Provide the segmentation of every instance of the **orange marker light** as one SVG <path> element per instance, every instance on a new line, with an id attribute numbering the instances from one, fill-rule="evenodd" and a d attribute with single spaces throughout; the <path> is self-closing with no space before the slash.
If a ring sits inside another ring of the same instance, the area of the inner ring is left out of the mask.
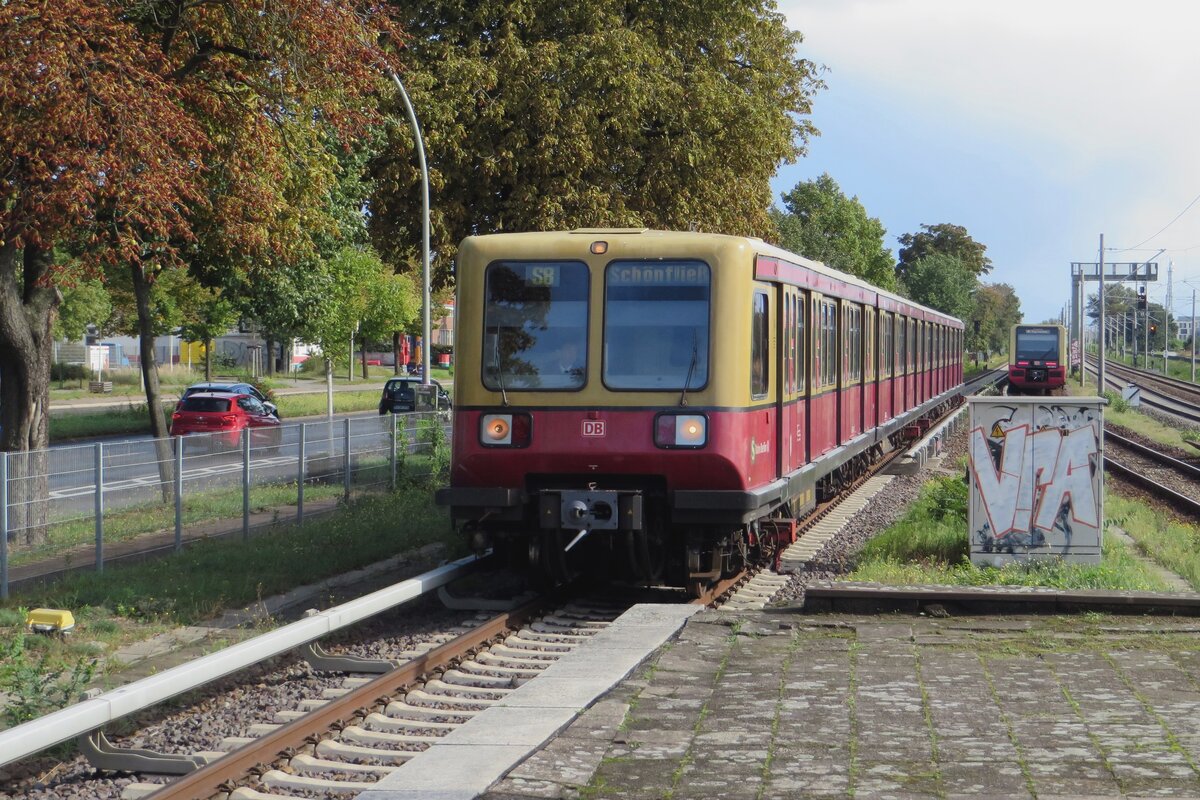
<path id="1" fill-rule="evenodd" d="M 507 444 L 511 442 L 511 415 L 484 415 L 481 428 L 485 443 L 492 444 Z"/>
<path id="2" fill-rule="evenodd" d="M 590 247 L 590 251 L 592 254 L 601 255 L 607 253 L 608 243 L 604 241 L 596 241 L 591 243 Z"/>

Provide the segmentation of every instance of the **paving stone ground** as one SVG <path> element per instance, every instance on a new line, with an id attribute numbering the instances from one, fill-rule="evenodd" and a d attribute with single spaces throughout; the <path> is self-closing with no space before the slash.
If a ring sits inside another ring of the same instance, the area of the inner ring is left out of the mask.
<path id="1" fill-rule="evenodd" d="M 763 613 L 701 614 L 692 618 L 676 640 L 491 789 L 486 800 L 538 798 L 642 799 L 724 798 L 770 800 L 801 797 L 928 798 L 1200 797 L 1200 622 L 1188 619 L 1101 616 L 932 619 L 906 616 L 805 615 L 776 611 Z"/>

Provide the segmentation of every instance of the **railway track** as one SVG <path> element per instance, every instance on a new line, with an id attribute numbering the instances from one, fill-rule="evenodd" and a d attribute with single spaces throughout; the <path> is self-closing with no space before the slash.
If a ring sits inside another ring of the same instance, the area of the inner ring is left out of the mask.
<path id="1" fill-rule="evenodd" d="M 1142 388 L 1140 402 L 1150 409 L 1190 423 L 1200 423 L 1200 386 L 1120 364 L 1109 360 L 1105 366 L 1107 387 L 1119 392 L 1130 382 Z M 1096 361 L 1088 359 L 1088 369 L 1093 375 L 1097 373 Z"/>
<path id="2" fill-rule="evenodd" d="M 1107 471 L 1147 491 L 1165 502 L 1175 511 L 1200 520 L 1200 468 L 1116 433 L 1106 428 L 1105 433 L 1105 467 Z M 1112 457 L 1111 449 L 1116 449 L 1119 454 L 1117 458 Z"/>

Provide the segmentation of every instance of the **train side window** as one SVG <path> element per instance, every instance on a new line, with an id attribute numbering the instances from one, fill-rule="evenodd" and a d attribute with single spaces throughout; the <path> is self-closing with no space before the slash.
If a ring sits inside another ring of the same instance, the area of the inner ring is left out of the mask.
<path id="1" fill-rule="evenodd" d="M 876 358 L 877 348 L 877 315 L 873 313 L 868 312 L 867 321 L 866 350 L 867 354 L 866 358 L 867 380 L 873 380 L 876 378 L 877 370 Z"/>
<path id="2" fill-rule="evenodd" d="M 822 326 L 821 330 L 822 342 L 822 355 L 821 372 L 822 386 L 827 387 L 836 385 L 838 369 L 837 334 L 837 304 L 827 301 L 822 304 Z"/>
<path id="3" fill-rule="evenodd" d="M 884 314 L 883 324 L 884 342 L 882 349 L 882 373 L 883 377 L 891 377 L 893 373 L 894 349 L 894 316 L 891 314 Z"/>
<path id="4" fill-rule="evenodd" d="M 790 395 L 796 391 L 796 332 L 795 327 L 796 305 L 796 296 L 785 293 L 784 340 L 786 344 L 785 355 L 785 392 Z"/>
<path id="5" fill-rule="evenodd" d="M 862 334 L 863 330 L 862 319 L 862 308 L 854 307 L 853 312 L 854 336 L 852 343 L 854 380 L 861 381 L 862 375 Z"/>
<path id="6" fill-rule="evenodd" d="M 760 399 L 766 396 L 768 383 L 769 316 L 768 311 L 768 301 L 766 293 L 756 291 L 754 295 L 752 317 L 751 346 L 751 393 L 753 399 Z"/>
<path id="7" fill-rule="evenodd" d="M 796 390 L 802 393 L 807 390 L 807 364 L 805 344 L 805 338 L 806 298 L 802 295 L 799 299 L 795 324 L 796 364 L 797 373 Z"/>
<path id="8" fill-rule="evenodd" d="M 914 319 L 910 319 L 908 323 L 909 328 L 908 351 L 908 356 L 907 360 L 908 366 L 908 371 L 911 373 L 915 371 L 917 367 L 917 354 L 919 342 L 918 337 L 918 322 Z"/>

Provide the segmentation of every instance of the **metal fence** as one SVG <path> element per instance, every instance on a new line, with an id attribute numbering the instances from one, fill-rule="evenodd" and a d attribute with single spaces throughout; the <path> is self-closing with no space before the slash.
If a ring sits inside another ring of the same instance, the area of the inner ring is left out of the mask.
<path id="1" fill-rule="evenodd" d="M 0 453 L 0 598 L 9 596 L 9 572 L 52 560 L 60 569 L 92 566 L 102 572 L 107 561 L 127 553 L 159 549 L 181 550 L 186 540 L 238 534 L 247 539 L 252 528 L 287 521 L 303 522 L 307 514 L 351 501 L 358 492 L 396 488 L 401 482 L 428 479 L 448 458 L 449 416 L 443 411 L 332 420 L 171 438 L 105 442 L 22 453 Z"/>

